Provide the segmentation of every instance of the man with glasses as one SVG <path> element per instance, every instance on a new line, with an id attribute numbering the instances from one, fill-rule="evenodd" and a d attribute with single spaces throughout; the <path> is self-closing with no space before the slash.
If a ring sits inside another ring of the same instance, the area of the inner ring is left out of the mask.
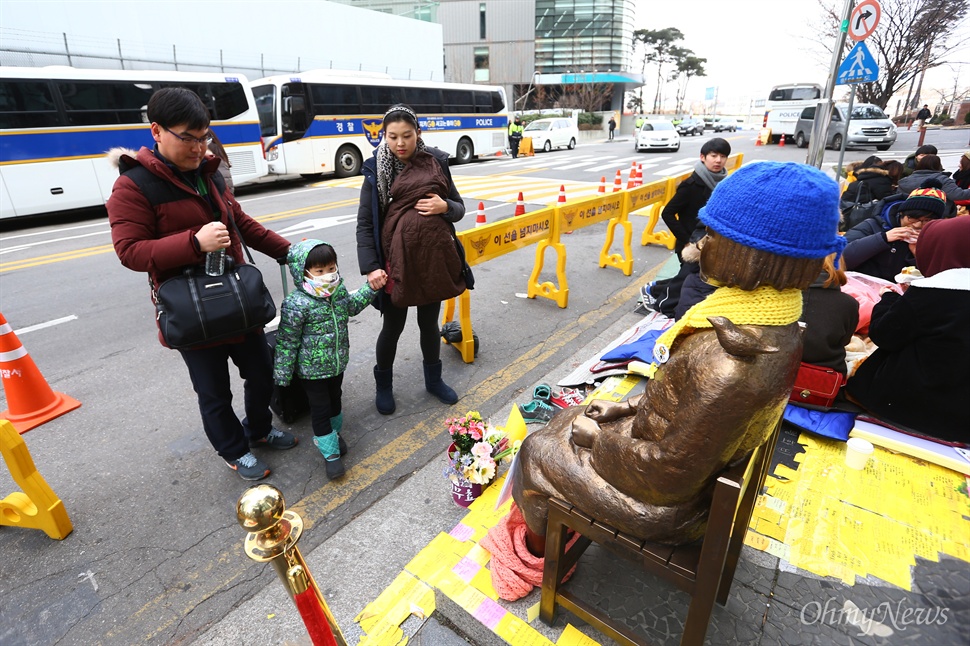
<path id="1" fill-rule="evenodd" d="M 114 247 L 123 265 L 131 270 L 148 273 L 153 290 L 168 278 L 178 275 L 185 266 L 202 264 L 207 253 L 224 249 L 236 264 L 245 263 L 242 246 L 229 218 L 233 219 L 247 245 L 275 258 L 285 257 L 290 243 L 245 214 L 218 173 L 219 158 L 205 156 L 210 141 L 208 109 L 196 94 L 184 88 L 165 88 L 152 95 L 146 108 L 156 146 L 135 151 L 119 149 L 109 152 L 122 174 L 115 183 L 107 206 Z M 198 399 L 204 430 L 213 447 L 228 466 L 246 480 L 259 480 L 269 475 L 270 468 L 252 453 L 250 448 L 289 449 L 298 444 L 295 437 L 273 427 L 269 404 L 273 387 L 271 358 L 264 333 L 260 330 L 205 347 L 180 350 Z M 228 361 L 232 360 L 244 380 L 245 418 L 240 422 L 233 409 Z"/>

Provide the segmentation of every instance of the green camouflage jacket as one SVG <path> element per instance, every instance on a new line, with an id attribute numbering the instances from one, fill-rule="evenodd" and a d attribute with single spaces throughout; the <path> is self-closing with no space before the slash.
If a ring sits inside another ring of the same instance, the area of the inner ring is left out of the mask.
<path id="1" fill-rule="evenodd" d="M 311 239 L 292 244 L 286 260 L 296 288 L 284 298 L 280 311 L 280 321 L 277 333 L 274 366 L 274 381 L 279 385 L 288 385 L 294 374 L 305 379 L 324 379 L 341 374 L 347 367 L 349 360 L 348 320 L 358 314 L 370 304 L 377 293 L 366 283 L 354 293 L 349 293 L 342 282 L 330 297 L 311 296 L 303 288 L 305 263 L 310 250 L 323 242 Z"/>

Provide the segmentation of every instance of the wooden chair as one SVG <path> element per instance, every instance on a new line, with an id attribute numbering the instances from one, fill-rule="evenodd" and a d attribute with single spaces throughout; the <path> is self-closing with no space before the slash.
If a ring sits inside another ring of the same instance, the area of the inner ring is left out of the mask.
<path id="1" fill-rule="evenodd" d="M 716 481 L 707 528 L 702 540 L 689 545 L 674 547 L 643 541 L 602 523 L 575 506 L 555 499 L 550 499 L 540 609 L 540 618 L 551 626 L 557 603 L 624 646 L 642 646 L 648 643 L 643 638 L 561 586 L 563 574 L 570 570 L 591 542 L 596 542 L 639 563 L 648 571 L 690 594 L 691 598 L 681 644 L 703 645 L 715 601 L 722 605 L 726 603 L 756 498 L 764 483 L 781 426 L 780 421 L 769 439 L 746 459 L 724 472 Z M 582 535 L 569 551 L 565 551 L 568 528 Z"/>

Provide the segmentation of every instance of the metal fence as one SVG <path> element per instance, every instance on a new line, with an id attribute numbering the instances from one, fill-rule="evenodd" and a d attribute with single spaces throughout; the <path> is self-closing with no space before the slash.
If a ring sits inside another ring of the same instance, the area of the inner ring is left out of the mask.
<path id="1" fill-rule="evenodd" d="M 64 33 L 43 32 L 0 27 L 0 66 L 38 67 L 56 65 L 64 65 L 78 68 L 132 70 L 172 70 L 240 74 L 252 79 L 277 74 L 288 74 L 313 69 L 336 69 L 386 73 L 397 79 L 443 81 L 440 71 L 371 64 L 351 60 L 313 56 L 309 57 L 233 51 L 212 48 L 180 46 L 115 39 L 94 38 Z"/>

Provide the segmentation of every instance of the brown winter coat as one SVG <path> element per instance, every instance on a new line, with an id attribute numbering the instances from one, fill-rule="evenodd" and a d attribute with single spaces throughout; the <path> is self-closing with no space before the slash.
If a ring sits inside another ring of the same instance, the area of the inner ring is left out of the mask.
<path id="1" fill-rule="evenodd" d="M 462 263 L 457 251 L 452 224 L 438 215 L 422 216 L 414 206 L 431 192 L 447 200 L 449 193 L 449 182 L 437 160 L 431 154 L 417 153 L 409 164 L 395 179 L 391 187 L 392 200 L 388 207 L 381 234 L 382 251 L 387 266 L 388 280 L 386 289 L 394 306 L 403 308 L 443 301 L 460 295 L 466 287 L 462 274 Z"/>

